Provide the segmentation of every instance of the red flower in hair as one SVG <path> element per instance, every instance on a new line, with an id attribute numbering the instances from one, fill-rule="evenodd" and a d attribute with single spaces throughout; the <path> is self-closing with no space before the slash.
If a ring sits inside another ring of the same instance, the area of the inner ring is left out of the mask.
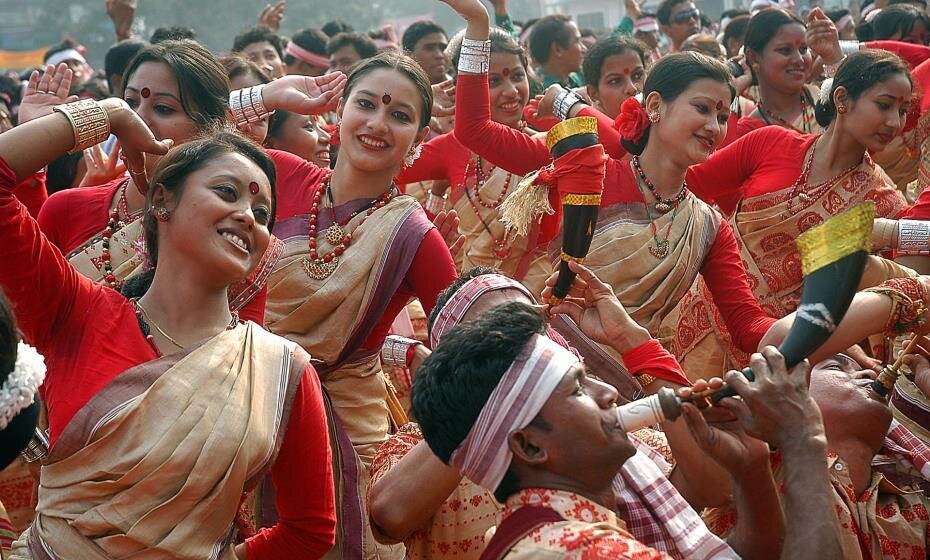
<path id="1" fill-rule="evenodd" d="M 620 113 L 614 123 L 622 138 L 628 141 L 634 142 L 638 142 L 649 125 L 649 120 L 647 112 L 641 103 L 634 97 L 630 97 L 622 104 Z"/>
<path id="2" fill-rule="evenodd" d="M 337 123 L 335 124 L 328 124 L 323 127 L 329 134 L 330 136 L 329 144 L 332 146 L 339 146 L 341 142 L 339 131 L 339 124 Z"/>

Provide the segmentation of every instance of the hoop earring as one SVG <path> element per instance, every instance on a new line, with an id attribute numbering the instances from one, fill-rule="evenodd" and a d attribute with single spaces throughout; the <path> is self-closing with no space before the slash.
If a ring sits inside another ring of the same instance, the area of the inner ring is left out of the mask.
<path id="1" fill-rule="evenodd" d="M 411 167 L 415 162 L 421 155 L 422 151 L 422 144 L 418 144 L 408 152 L 403 161 L 404 167 Z"/>
<path id="2" fill-rule="evenodd" d="M 156 220 L 160 222 L 166 222 L 170 220 L 171 212 L 167 208 L 163 207 L 153 207 L 152 211 Z"/>

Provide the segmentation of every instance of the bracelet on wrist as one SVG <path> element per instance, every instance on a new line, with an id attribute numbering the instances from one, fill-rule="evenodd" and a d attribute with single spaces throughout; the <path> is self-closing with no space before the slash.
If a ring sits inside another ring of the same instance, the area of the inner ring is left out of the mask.
<path id="1" fill-rule="evenodd" d="M 897 249 L 900 254 L 907 255 L 926 255 L 930 254 L 930 222 L 919 220 L 909 220 L 903 219 L 898 221 L 898 238 Z"/>
<path id="2" fill-rule="evenodd" d="M 394 367 L 407 368 L 409 365 L 415 352 L 416 346 L 422 344 L 420 341 L 398 335 L 390 335 L 386 337 L 381 350 L 381 355 L 382 361 L 386 364 Z"/>
<path id="3" fill-rule="evenodd" d="M 257 123 L 270 115 L 263 102 L 263 90 L 266 84 L 261 84 L 253 87 L 244 88 L 230 92 L 229 97 L 229 106 L 234 118 L 235 124 L 238 126 Z"/>
<path id="4" fill-rule="evenodd" d="M 839 43 L 841 51 L 844 56 L 855 53 L 860 51 L 861 47 L 861 43 L 859 41 L 851 40 L 840 40 Z"/>
<path id="5" fill-rule="evenodd" d="M 106 140 L 110 134 L 111 126 L 108 114 L 101 104 L 94 100 L 84 99 L 75 102 L 54 106 L 53 110 L 62 114 L 68 119 L 74 132 L 75 143 L 69 153 L 76 153 Z"/>
<path id="6" fill-rule="evenodd" d="M 563 89 L 555 98 L 553 104 L 553 109 L 556 116 L 563 121 L 569 119 L 571 109 L 577 104 L 583 102 L 581 97 L 571 89 Z"/>
<path id="7" fill-rule="evenodd" d="M 485 41 L 463 38 L 457 67 L 459 71 L 474 74 L 487 74 L 489 71 L 490 55 L 491 49 L 490 39 Z"/>

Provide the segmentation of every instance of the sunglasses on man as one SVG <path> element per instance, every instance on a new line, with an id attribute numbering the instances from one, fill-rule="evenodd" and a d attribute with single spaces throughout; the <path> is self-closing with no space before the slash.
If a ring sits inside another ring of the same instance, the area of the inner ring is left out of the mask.
<path id="1" fill-rule="evenodd" d="M 693 19 L 698 21 L 700 18 L 700 11 L 697 9 L 691 9 L 693 10 L 683 11 L 678 13 L 672 17 L 672 23 L 677 24 L 681 24 L 686 23 Z"/>

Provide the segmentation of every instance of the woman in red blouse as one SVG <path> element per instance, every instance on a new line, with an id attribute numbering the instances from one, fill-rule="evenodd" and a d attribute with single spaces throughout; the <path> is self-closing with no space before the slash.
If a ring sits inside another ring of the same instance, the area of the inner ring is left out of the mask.
<path id="1" fill-rule="evenodd" d="M 0 267 L 0 285 L 13 305 L 25 338 L 44 354 L 49 369 L 41 393 L 49 414 L 51 453 L 43 462 L 36 520 L 13 547 L 13 558 L 32 558 L 46 553 L 60 557 L 120 556 L 129 552 L 175 557 L 293 558 L 322 556 L 332 545 L 336 528 L 329 442 L 321 389 L 308 355 L 298 346 L 239 319 L 229 310 L 227 290 L 258 263 L 267 247 L 274 215 L 274 165 L 262 151 L 236 134 L 222 133 L 169 152 L 151 174 L 155 187 L 146 194 L 144 219 L 145 241 L 152 271 L 132 284 L 141 297 L 133 300 L 80 274 L 48 240 L 11 192 L 16 183 L 74 146 L 85 148 L 113 132 L 120 140 L 130 166 L 142 166 L 144 152 L 163 155 L 172 143 L 158 140 L 124 101 L 112 98 L 100 102 L 80 101 L 2 134 L 0 144 L 0 260 L 18 265 Z M 244 492 L 254 487 L 268 469 L 279 492 L 280 523 L 233 547 L 236 513 Z M 95 138 L 71 125 L 77 117 L 99 125 Z"/>
<path id="2" fill-rule="evenodd" d="M 726 310 L 726 320 L 740 336 L 740 346 L 752 352 L 774 319 L 764 314 L 752 296 L 731 228 L 718 214 L 688 191 L 684 178 L 688 167 L 705 161 L 725 135 L 730 103 L 733 97 L 728 70 L 721 64 L 695 52 L 667 56 L 653 67 L 645 83 L 646 108 L 633 97 L 625 102 L 626 115 L 619 116 L 621 121 L 635 120 L 626 130 L 624 146 L 630 153 L 641 154 L 629 163 L 614 159 L 609 160 L 597 228 L 585 262 L 601 279 L 610 284 L 632 318 L 658 338 L 671 333 L 671 327 L 660 329 L 663 321 L 689 289 L 700 272 L 714 287 L 715 297 Z M 462 143 L 479 153 L 496 152 L 501 166 L 512 172 L 521 172 L 518 156 L 533 150 L 530 142 L 488 123 L 479 112 L 457 104 L 456 135 Z M 480 25 L 482 8 L 478 0 L 456 0 L 452 3 L 470 22 L 465 38 L 479 39 L 488 35 Z M 457 96 L 466 99 L 486 98 L 486 77 L 459 69 Z M 558 237 L 549 244 L 550 259 L 557 262 L 562 244 Z"/>
<path id="3" fill-rule="evenodd" d="M 756 298 L 769 315 L 781 317 L 795 310 L 801 294 L 802 277 L 799 254 L 794 242 L 799 234 L 862 201 L 875 201 L 877 217 L 896 217 L 906 204 L 885 173 L 871 161 L 867 151 L 882 150 L 903 127 L 911 96 L 911 81 L 907 66 L 899 57 L 884 51 L 865 51 L 848 56 L 840 66 L 825 101 L 817 102 L 817 119 L 827 130 L 821 135 L 808 135 L 777 126 L 756 130 L 713 154 L 705 164 L 694 168 L 688 182 L 696 194 L 706 201 L 716 203 L 728 217 L 740 241 L 740 251 Z M 682 304 L 673 351 L 688 371 L 746 364 L 748 356 L 732 342 L 742 336 L 721 322 L 716 292 L 712 299 L 703 283 L 695 287 Z M 872 270 L 884 280 L 880 266 Z M 885 265 L 884 261 L 874 260 L 873 264 Z"/>
<path id="4" fill-rule="evenodd" d="M 427 76 L 412 59 L 395 53 L 383 53 L 360 64 L 349 77 L 338 105 L 340 152 L 334 171 L 322 170 L 306 162 L 316 173 L 301 184 L 280 187 L 274 232 L 285 244 L 284 253 L 269 277 L 266 319 L 269 330 L 301 344 L 317 361 L 317 370 L 333 406 L 334 420 L 350 442 L 339 441 L 343 476 L 361 460 L 362 471 L 342 483 L 343 503 L 358 499 L 366 484 L 368 465 L 376 450 L 392 430 L 406 422 L 406 416 L 382 370 L 378 353 L 394 319 L 411 298 L 418 298 L 427 312 L 433 308 L 438 293 L 456 277 L 455 266 L 445 241 L 413 197 L 400 194 L 392 180 L 427 135 L 433 96 Z M 363 537 L 369 547 L 377 546 L 372 538 L 364 538 L 367 517 L 362 510 L 344 511 L 338 557 L 361 557 Z M 303 113 L 300 96 L 262 95 L 265 109 Z M 398 551 L 378 550 L 385 558 Z"/>
<path id="5" fill-rule="evenodd" d="M 142 213 L 148 181 L 147 177 L 159 159 L 150 155 L 146 158 L 145 165 L 127 177 L 121 176 L 103 185 L 70 189 L 56 193 L 42 206 L 38 219 L 43 232 L 81 274 L 118 290 L 126 278 L 140 271 L 144 258 L 142 247 Z M 125 72 L 125 100 L 159 139 L 170 139 L 179 146 L 226 120 L 229 86 L 224 69 L 208 51 L 194 41 L 167 41 L 142 49 Z M 268 253 L 250 277 L 230 290 L 231 309 L 244 317 L 263 325 L 264 309 L 264 286 L 270 267 L 280 250 L 280 243 L 273 239 Z M 271 154 L 280 167 L 293 166 L 287 155 Z M 279 178 L 289 176 L 279 169 Z"/>
<path id="6" fill-rule="evenodd" d="M 523 282 L 538 294 L 552 269 L 544 252 L 539 249 L 540 241 L 551 239 L 559 225 L 554 219 L 543 220 L 533 225 L 524 236 L 511 231 L 500 222 L 500 207 L 524 176 L 549 163 L 551 156 L 543 138 L 524 126 L 523 115 L 529 96 L 528 65 L 525 52 L 508 33 L 494 27 L 490 32 L 491 54 L 484 92 L 478 94 L 470 92 L 459 82 L 457 89 L 456 111 L 465 103 L 484 108 L 497 128 L 506 130 L 532 147 L 532 151 L 520 165 L 521 173 L 503 169 L 482 153 L 468 149 L 459 141 L 457 132 L 442 135 L 424 144 L 421 155 L 412 166 L 405 168 L 396 179 L 403 184 L 440 179 L 441 183 L 434 186 L 426 201 L 427 212 L 436 215 L 444 206 L 445 189 L 451 184 L 450 201 L 459 218 L 459 231 L 466 237 L 458 267 L 463 270 L 478 266 L 490 266 L 501 270 L 509 276 Z M 455 48 L 452 60 L 457 65 L 461 59 L 462 47 L 460 41 Z M 508 155 L 496 154 L 495 160 Z"/>

